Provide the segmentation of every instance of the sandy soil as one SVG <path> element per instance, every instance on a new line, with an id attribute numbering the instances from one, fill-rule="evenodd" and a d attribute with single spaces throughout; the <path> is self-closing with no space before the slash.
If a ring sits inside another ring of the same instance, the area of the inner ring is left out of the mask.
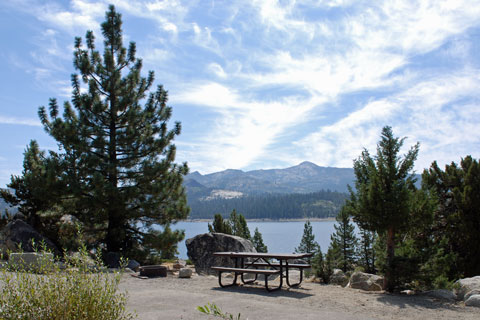
<path id="1" fill-rule="evenodd" d="M 128 292 L 128 309 L 137 312 L 138 318 L 143 320 L 160 319 L 219 319 L 212 316 L 205 315 L 196 310 L 196 306 L 202 306 L 208 303 L 214 303 L 224 311 L 236 315 L 241 312 L 241 320 L 280 319 L 337 319 L 341 320 L 354 319 L 433 319 L 437 320 L 446 319 L 480 319 L 480 308 L 467 307 L 461 302 L 450 302 L 420 295 L 404 295 L 381 293 L 369 293 L 358 290 L 309 282 L 302 283 L 301 287 L 293 289 L 285 286 L 281 290 L 269 293 L 264 288 L 262 281 L 257 284 L 225 288 L 219 287 L 217 278 L 213 276 L 201 276 L 195 275 L 190 279 L 180 279 L 170 274 L 165 278 L 139 279 L 125 273 L 119 288 Z"/>

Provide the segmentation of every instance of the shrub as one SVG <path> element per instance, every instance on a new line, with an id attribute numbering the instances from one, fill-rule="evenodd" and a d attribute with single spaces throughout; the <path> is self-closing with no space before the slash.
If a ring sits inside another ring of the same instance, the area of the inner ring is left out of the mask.
<path id="1" fill-rule="evenodd" d="M 32 320 L 83 319 L 114 320 L 135 319 L 134 315 L 126 311 L 126 293 L 118 293 L 117 289 L 122 275 L 120 271 L 109 274 L 98 271 L 105 269 L 97 256 L 94 266 L 80 263 L 88 260 L 88 254 L 84 246 L 79 253 L 81 257 L 67 258 L 64 264 L 57 263 L 47 268 L 40 269 L 41 273 L 26 272 L 22 266 L 10 264 L 0 270 L 0 319 L 4 320 L 17 319 Z"/>

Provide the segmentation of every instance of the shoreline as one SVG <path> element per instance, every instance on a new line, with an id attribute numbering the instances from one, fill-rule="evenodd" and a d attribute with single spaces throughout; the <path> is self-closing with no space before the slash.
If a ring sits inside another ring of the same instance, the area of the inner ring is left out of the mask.
<path id="1" fill-rule="evenodd" d="M 247 222 L 304 222 L 308 221 L 315 222 L 319 222 L 336 221 L 334 217 L 329 217 L 327 218 L 307 218 L 285 219 L 246 219 Z M 181 220 L 177 222 L 213 222 L 213 218 L 211 219 L 191 219 Z"/>

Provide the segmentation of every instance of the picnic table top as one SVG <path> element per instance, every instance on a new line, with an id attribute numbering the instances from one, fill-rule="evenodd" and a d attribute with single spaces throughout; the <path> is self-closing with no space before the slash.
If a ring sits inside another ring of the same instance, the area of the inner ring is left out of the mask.
<path id="1" fill-rule="evenodd" d="M 290 254 L 286 253 L 267 253 L 247 252 L 214 252 L 213 254 L 216 256 L 220 256 L 238 258 L 269 258 L 283 260 L 296 259 L 300 259 L 309 257 L 313 256 L 313 253 L 294 253 Z"/>

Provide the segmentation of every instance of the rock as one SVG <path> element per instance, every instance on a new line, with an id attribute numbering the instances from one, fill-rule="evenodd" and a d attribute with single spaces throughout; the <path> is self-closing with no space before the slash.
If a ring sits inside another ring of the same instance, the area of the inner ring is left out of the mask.
<path id="1" fill-rule="evenodd" d="M 343 287 L 344 287 L 348 284 L 349 280 L 348 278 L 341 269 L 334 269 L 329 283 L 331 284 L 340 285 Z"/>
<path id="2" fill-rule="evenodd" d="M 173 269 L 175 270 L 179 270 L 185 267 L 186 265 L 186 261 L 184 260 L 177 260 L 177 262 L 173 264 Z"/>
<path id="3" fill-rule="evenodd" d="M 96 268 L 97 264 L 95 260 L 87 254 L 83 254 L 79 252 L 72 252 L 74 253 L 70 253 L 65 257 L 67 264 L 68 264 L 75 267 L 82 268 L 88 268 L 86 269 Z"/>
<path id="4" fill-rule="evenodd" d="M 60 254 L 60 252 L 56 246 L 52 241 L 45 237 L 24 221 L 19 218 L 8 223 L 0 233 L 0 253 L 6 255 L 8 250 L 14 251 L 18 250 L 19 245 L 24 252 L 33 252 L 42 248 L 43 243 L 47 250 L 51 251 L 56 255 Z M 35 246 L 32 245 L 32 239 Z"/>
<path id="5" fill-rule="evenodd" d="M 126 267 L 127 268 L 133 270 L 134 272 L 138 272 L 139 271 L 140 263 L 133 259 L 129 260 L 128 259 L 128 263 Z"/>
<path id="6" fill-rule="evenodd" d="M 193 261 L 197 273 L 204 275 L 208 274 L 215 275 L 216 271 L 209 269 L 213 266 L 226 266 L 234 267 L 234 260 L 227 257 L 217 257 L 213 256 L 214 252 L 228 251 L 237 252 L 257 252 L 250 241 L 240 237 L 219 233 L 205 233 L 186 240 L 187 254 L 189 258 Z"/>
<path id="7" fill-rule="evenodd" d="M 60 222 L 63 224 L 74 226 L 79 223 L 80 223 L 79 219 L 72 215 L 66 214 L 68 215 L 64 215 L 60 218 Z"/>
<path id="8" fill-rule="evenodd" d="M 467 306 L 480 307 L 480 294 L 476 294 L 478 295 L 472 295 L 465 301 L 465 305 Z"/>
<path id="9" fill-rule="evenodd" d="M 24 214 L 20 212 L 17 212 L 13 215 L 12 220 L 19 220 L 26 221 L 26 218 Z"/>
<path id="10" fill-rule="evenodd" d="M 407 290 L 409 289 L 401 291 L 402 294 L 410 295 L 414 295 L 415 293 L 415 291 L 411 290 Z"/>
<path id="11" fill-rule="evenodd" d="M 50 271 L 54 266 L 54 257 L 52 253 L 44 252 L 46 253 L 29 252 L 24 253 L 11 253 L 9 256 L 9 260 L 8 262 L 10 267 L 17 268 L 21 270 L 27 270 L 37 272 L 41 272 Z"/>
<path id="12" fill-rule="evenodd" d="M 193 271 L 192 273 L 192 269 L 188 268 L 182 268 L 179 270 L 179 274 L 178 277 L 181 278 L 191 278 Z"/>
<path id="13" fill-rule="evenodd" d="M 439 290 L 434 290 L 425 292 L 425 295 L 435 298 L 449 300 L 456 300 L 457 298 L 456 294 L 453 292 L 449 290 L 443 289 L 437 289 Z"/>
<path id="14" fill-rule="evenodd" d="M 466 301 L 473 295 L 480 295 L 480 289 L 474 289 L 470 291 L 464 296 L 464 301 Z"/>
<path id="15" fill-rule="evenodd" d="M 480 289 L 480 276 L 476 276 L 469 278 L 461 279 L 455 282 L 455 287 L 457 288 L 455 291 L 458 300 L 464 300 L 466 294 L 471 291 L 475 289 Z"/>
<path id="16" fill-rule="evenodd" d="M 367 291 L 383 291 L 383 277 L 376 275 L 360 272 L 356 272 L 352 274 L 352 275 L 347 286 L 351 288 L 364 290 Z"/>

